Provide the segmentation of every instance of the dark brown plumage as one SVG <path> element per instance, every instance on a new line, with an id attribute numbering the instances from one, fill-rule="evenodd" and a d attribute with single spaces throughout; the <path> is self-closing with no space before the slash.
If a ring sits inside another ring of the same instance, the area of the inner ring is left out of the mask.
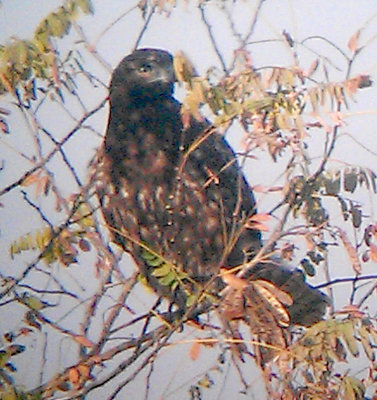
<path id="1" fill-rule="evenodd" d="M 230 268 L 242 264 L 251 259 L 262 246 L 260 231 L 246 227 L 246 221 L 256 213 L 254 196 L 240 170 L 233 151 L 223 137 L 206 123 L 192 119 L 188 128 L 184 129 L 181 119 L 180 105 L 173 97 L 174 74 L 171 54 L 164 51 L 152 49 L 144 49 L 136 51 L 122 60 L 113 73 L 110 89 L 110 114 L 104 145 L 98 157 L 93 177 L 103 213 L 115 242 L 132 255 L 141 272 L 156 291 L 184 308 L 190 294 L 199 292 L 210 281 L 207 292 L 216 298 L 225 285 L 219 274 L 221 267 Z M 293 305 L 287 307 L 292 322 L 308 325 L 320 319 L 325 311 L 326 297 L 305 283 L 299 271 L 290 271 L 270 262 L 255 266 L 248 279 L 263 279 L 274 283 L 293 297 Z M 165 279 L 161 269 L 156 274 L 156 267 L 166 266 L 171 275 Z"/>

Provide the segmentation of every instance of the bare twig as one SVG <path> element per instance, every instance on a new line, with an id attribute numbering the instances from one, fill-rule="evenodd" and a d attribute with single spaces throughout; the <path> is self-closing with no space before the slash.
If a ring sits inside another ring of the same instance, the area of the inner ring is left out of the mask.
<path id="1" fill-rule="evenodd" d="M 77 124 L 68 134 L 62 141 L 58 142 L 54 149 L 41 161 L 22 175 L 19 179 L 6 187 L 0 191 L 0 196 L 1 196 L 7 193 L 21 185 L 22 185 L 25 180 L 34 173 L 46 165 L 65 143 L 71 139 L 74 134 L 81 129 L 84 122 L 102 108 L 103 108 L 107 101 L 105 98 L 100 104 L 85 115 L 81 118 Z"/>

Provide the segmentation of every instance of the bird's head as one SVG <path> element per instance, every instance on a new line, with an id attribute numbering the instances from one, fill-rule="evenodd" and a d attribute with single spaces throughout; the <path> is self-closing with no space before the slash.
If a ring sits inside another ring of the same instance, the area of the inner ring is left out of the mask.
<path id="1" fill-rule="evenodd" d="M 165 51 L 157 49 L 139 49 L 124 58 L 113 72 L 110 88 L 110 102 L 120 98 L 127 98 L 134 101 L 138 100 L 158 98 L 162 96 L 171 96 L 174 86 L 175 79 L 173 64 L 173 58 L 171 54 Z"/>

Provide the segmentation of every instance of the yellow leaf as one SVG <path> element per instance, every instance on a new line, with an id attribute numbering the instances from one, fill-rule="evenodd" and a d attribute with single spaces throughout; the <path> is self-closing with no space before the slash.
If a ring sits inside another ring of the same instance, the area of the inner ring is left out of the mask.
<path id="1" fill-rule="evenodd" d="M 349 376 L 345 376 L 342 382 L 344 393 L 343 399 L 346 400 L 362 400 L 364 399 L 365 389 L 366 391 L 365 386 L 359 379 Z"/>
<path id="2" fill-rule="evenodd" d="M 180 51 L 175 54 L 173 62 L 174 69 L 176 77 L 179 82 L 191 82 L 191 80 L 195 75 L 195 73 L 194 68 L 192 64 L 182 51 Z"/>
<path id="3" fill-rule="evenodd" d="M 196 303 L 198 299 L 197 295 L 193 294 L 191 294 L 187 296 L 186 303 L 186 307 L 188 308 L 195 304 Z"/>
<path id="4" fill-rule="evenodd" d="M 198 385 L 205 388 L 209 388 L 213 385 L 213 381 L 210 379 L 208 375 L 206 375 L 198 381 Z"/>
<path id="5" fill-rule="evenodd" d="M 289 303 L 290 296 L 286 294 L 269 282 L 262 280 L 252 281 L 254 287 L 263 300 L 269 304 L 276 319 L 280 326 L 285 327 L 289 326 L 290 322 L 289 315 L 287 311 L 283 306 L 279 298 L 283 299 Z"/>
<path id="6" fill-rule="evenodd" d="M 165 263 L 160 266 L 156 268 L 153 269 L 152 275 L 159 278 L 159 277 L 163 277 L 170 273 L 171 272 L 171 268 L 169 264 Z"/>
<path id="7" fill-rule="evenodd" d="M 289 306 L 293 304 L 293 301 L 291 296 L 290 295 L 279 288 L 272 283 L 268 281 L 262 280 L 264 279 L 260 279 L 255 282 L 260 286 L 258 287 L 263 287 L 272 294 L 276 297 L 277 300 L 282 303 Z"/>
<path id="8" fill-rule="evenodd" d="M 23 301 L 27 307 L 28 306 L 31 310 L 39 311 L 42 310 L 45 306 L 45 305 L 40 299 L 35 296 L 30 295 L 26 293 L 25 293 L 23 297 Z"/>
<path id="9" fill-rule="evenodd" d="M 373 349 L 373 347 L 370 340 L 369 335 L 368 329 L 364 326 L 361 326 L 359 330 L 360 338 L 363 348 L 369 360 L 374 361 L 375 361 L 375 355 Z"/>
<path id="10" fill-rule="evenodd" d="M 1 390 L 0 394 L 1 396 L 1 400 L 17 400 L 18 398 L 16 393 L 15 392 L 14 388 L 10 386 L 8 386 L 5 393 Z"/>
<path id="11" fill-rule="evenodd" d="M 351 321 L 347 321 L 346 323 L 342 324 L 339 328 L 340 332 L 339 332 L 346 343 L 347 347 L 351 353 L 354 357 L 358 357 L 359 356 L 359 352 L 356 339 L 354 335 L 354 327 Z"/>

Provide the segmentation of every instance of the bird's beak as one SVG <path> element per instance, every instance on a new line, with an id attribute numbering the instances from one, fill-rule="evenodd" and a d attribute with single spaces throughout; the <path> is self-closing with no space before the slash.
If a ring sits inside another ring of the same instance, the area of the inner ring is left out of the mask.
<path id="1" fill-rule="evenodd" d="M 168 68 L 160 68 L 156 74 L 150 81 L 151 83 L 155 82 L 170 83 L 174 83 L 176 80 L 176 76 L 175 76 L 173 67 L 172 66 Z"/>

